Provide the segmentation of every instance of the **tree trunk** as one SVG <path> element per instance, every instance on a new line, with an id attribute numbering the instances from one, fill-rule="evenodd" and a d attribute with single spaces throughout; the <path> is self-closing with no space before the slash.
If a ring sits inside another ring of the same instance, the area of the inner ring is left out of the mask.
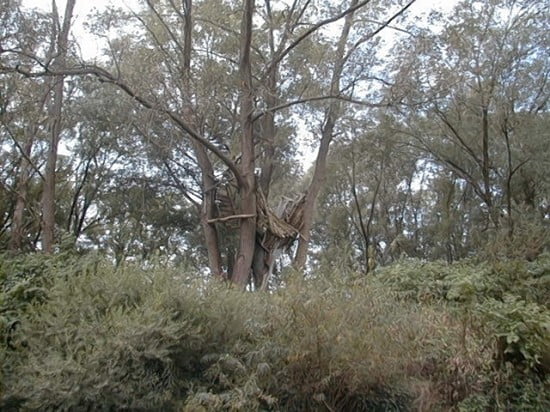
<path id="1" fill-rule="evenodd" d="M 241 84 L 240 108 L 241 128 L 241 174 L 244 180 L 240 186 L 241 214 L 254 217 L 242 217 L 239 232 L 239 248 L 232 277 L 233 282 L 244 288 L 249 280 L 256 240 L 256 181 L 254 173 L 255 165 L 255 160 L 253 136 L 253 121 L 254 99 L 250 57 L 252 33 L 252 20 L 254 8 L 254 0 L 244 0 L 244 6 L 241 30 L 241 47 L 239 68 Z"/>
<path id="2" fill-rule="evenodd" d="M 495 228 L 499 228 L 499 215 L 498 210 L 494 207 L 490 181 L 490 166 L 489 143 L 489 122 L 488 117 L 489 115 L 487 105 L 483 103 L 482 112 L 482 173 L 483 185 L 484 199 L 488 209 L 489 217 L 494 224 Z"/>
<path id="3" fill-rule="evenodd" d="M 214 218 L 216 186 L 213 167 L 205 147 L 193 139 L 192 144 L 195 156 L 201 172 L 202 197 L 200 209 L 200 219 L 206 246 L 210 270 L 214 276 L 222 276 L 222 267 L 221 254 L 219 246 L 219 238 L 216 224 L 210 221 Z M 191 64 L 192 42 L 193 27 L 192 6 L 192 0 L 184 0 L 182 4 L 183 10 L 184 24 L 183 64 L 182 73 L 183 87 L 181 91 L 184 101 L 183 117 L 186 122 L 196 129 L 195 113 L 192 106 L 191 95 Z"/>
<path id="4" fill-rule="evenodd" d="M 202 227 L 205 239 L 205 243 L 207 250 L 209 265 L 210 270 L 214 276 L 222 276 L 222 270 L 221 253 L 219 247 L 219 238 L 216 224 L 210 221 L 214 218 L 215 200 L 215 188 L 216 182 L 214 178 L 214 171 L 210 160 L 204 147 L 196 142 L 193 142 L 194 151 L 198 161 L 202 176 L 202 184 L 203 190 L 200 217 Z"/>
<path id="5" fill-rule="evenodd" d="M 27 197 L 28 183 L 30 175 L 30 171 L 31 165 L 27 159 L 30 159 L 34 138 L 34 133 L 28 127 L 27 132 L 27 137 L 25 145 L 23 149 L 24 155 L 21 160 L 21 168 L 17 185 L 17 196 L 16 203 L 13 215 L 13 229 L 11 233 L 9 248 L 12 251 L 18 251 L 22 249 L 22 246 L 24 234 L 24 225 L 23 221 L 25 208 L 27 204 Z"/>
<path id="6" fill-rule="evenodd" d="M 55 201 L 56 170 L 58 145 L 62 128 L 62 111 L 63 99 L 64 75 L 57 75 L 52 78 L 52 88 L 53 94 L 52 101 L 49 108 L 49 124 L 50 139 L 47 160 L 44 177 L 44 184 L 42 196 L 42 248 L 45 253 L 49 254 L 53 252 L 55 240 L 55 212 L 56 210 Z M 54 68 L 61 71 L 65 66 L 68 44 L 68 39 L 73 12 L 76 0 L 67 0 L 62 28 L 57 37 L 57 45 L 56 49 L 57 55 L 54 59 L 53 64 Z M 52 0 L 54 36 L 57 32 L 56 28 L 59 23 L 59 18 L 55 1 L 56 0 Z"/>
<path id="7" fill-rule="evenodd" d="M 259 187 L 263 193 L 268 205 L 269 192 L 274 169 L 275 143 L 276 135 L 275 114 L 270 111 L 264 114 L 261 123 L 261 137 L 264 148 L 263 159 L 259 183 Z M 266 287 L 272 268 L 277 245 L 274 245 L 272 249 L 267 249 L 258 233 L 255 247 L 252 267 L 254 283 L 256 289 L 261 289 Z M 276 65 L 270 67 L 265 87 L 264 103 L 267 108 L 276 106 L 278 100 L 277 96 L 278 66 Z M 270 47 L 274 52 L 273 39 L 273 34 L 270 30 Z"/>
<path id="8" fill-rule="evenodd" d="M 329 105 L 325 118 L 320 145 L 315 165 L 315 171 L 306 196 L 304 208 L 304 220 L 300 239 L 294 262 L 294 266 L 299 269 L 303 269 L 306 263 L 310 240 L 310 234 L 312 227 L 316 201 L 321 188 L 324 183 L 326 175 L 326 166 L 329 149 L 333 136 L 335 124 L 340 114 L 340 102 L 332 101 Z M 336 56 L 331 82 L 331 87 L 330 96 L 338 96 L 340 92 L 340 82 L 345 62 L 345 49 L 351 27 L 353 23 L 354 12 L 346 15 L 343 28 L 337 45 Z M 350 6 L 351 9 L 358 3 L 357 0 L 353 0 Z"/>

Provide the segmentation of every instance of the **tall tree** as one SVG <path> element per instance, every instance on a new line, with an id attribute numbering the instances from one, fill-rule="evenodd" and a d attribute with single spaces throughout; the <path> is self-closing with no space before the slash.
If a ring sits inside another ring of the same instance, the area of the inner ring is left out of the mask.
<path id="1" fill-rule="evenodd" d="M 52 94 L 48 109 L 48 115 L 50 138 L 46 166 L 44 174 L 44 184 L 42 198 L 42 248 L 45 253 L 53 253 L 55 240 L 55 196 L 57 155 L 59 142 L 62 130 L 62 113 L 65 77 L 62 73 L 67 64 L 67 57 L 69 45 L 69 35 L 74 8 L 76 0 L 67 0 L 62 22 L 59 15 L 56 0 L 52 0 L 52 45 L 53 57 L 51 64 L 52 70 L 58 73 L 51 77 L 51 86 Z"/>
<path id="2" fill-rule="evenodd" d="M 137 121 L 147 144 L 154 146 L 167 171 L 189 201 L 199 204 L 212 273 L 228 272 L 232 280 L 243 287 L 254 273 L 257 287 L 265 284 L 277 250 L 289 245 L 298 235 L 308 239 L 311 222 L 303 229 L 302 218 L 311 219 L 318 185 L 322 185 L 322 178 L 316 177 L 303 215 L 305 203 L 292 204 L 275 214 L 269 200 L 274 198 L 271 183 L 279 165 L 275 162 L 284 148 L 292 147 L 293 132 L 278 113 L 291 110 L 298 105 L 318 104 L 324 100 L 333 102 L 327 105 L 327 124 L 323 136 L 320 165 L 317 175 L 321 176 L 340 107 L 338 101 L 353 100 L 352 85 L 345 92 L 339 85 L 345 63 L 359 46 L 369 40 L 411 4 L 398 7 L 398 13 L 382 24 L 369 22 L 370 32 L 347 48 L 347 38 L 355 15 L 372 1 L 353 1 L 337 7 L 315 7 L 309 0 L 297 0 L 285 5 L 267 1 L 262 5 L 246 0 L 239 6 L 233 2 L 206 2 L 193 9 L 190 1 L 167 0 L 160 2 L 146 1 L 145 9 L 129 14 L 145 29 L 138 34 L 140 43 L 123 30 L 107 44 L 110 63 L 105 68 L 86 64 L 61 67 L 57 64 L 37 64 L 25 66 L 2 64 L 2 72 L 19 72 L 29 77 L 91 75 L 103 82 L 114 84 L 143 108 L 151 110 L 153 127 Z M 299 62 L 305 45 L 319 42 L 332 43 L 333 39 L 322 34 L 324 28 L 344 18 L 346 31 L 333 48 L 341 55 L 342 59 L 327 58 L 319 44 L 320 68 L 292 64 Z M 183 138 L 172 146 L 160 141 L 147 141 L 152 129 Z M 98 22 L 111 31 L 114 14 L 110 11 Z M 332 83 L 324 85 L 329 61 L 335 61 Z M 235 254 L 220 247 L 223 243 L 237 245 Z M 242 28 L 238 31 L 231 29 L 239 15 Z M 232 226 L 236 226 L 229 242 L 219 234 L 228 235 Z M 301 261 L 308 250 L 302 246 L 299 255 Z"/>

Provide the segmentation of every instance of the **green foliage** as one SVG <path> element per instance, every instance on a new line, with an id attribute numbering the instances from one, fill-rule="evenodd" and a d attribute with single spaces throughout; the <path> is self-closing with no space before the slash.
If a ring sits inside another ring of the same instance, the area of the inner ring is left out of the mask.
<path id="1" fill-rule="evenodd" d="M 507 295 L 513 295 L 525 300 L 532 301 L 547 307 L 550 303 L 548 299 L 550 295 L 550 255 L 544 253 L 536 261 L 530 262 L 522 260 L 504 260 L 478 263 L 473 261 L 461 261 L 450 265 L 441 261 L 430 262 L 412 259 L 401 261 L 379 270 L 376 276 L 376 281 L 390 288 L 398 293 L 400 297 L 421 302 L 449 301 L 462 302 L 479 302 L 489 298 L 501 300 Z"/>
<path id="2" fill-rule="evenodd" d="M 19 255 L 12 256 L 8 254 L 0 254 L 0 341 L 4 346 L 9 337 L 7 331 L 12 330 L 21 322 L 21 318 L 33 304 L 44 302 L 47 298 L 48 290 L 56 276 L 65 276 L 69 274 L 64 271 L 69 267 L 73 270 L 84 270 L 91 263 L 91 259 L 81 259 L 80 263 L 76 264 L 77 256 L 71 251 L 66 251 L 57 255 L 47 256 L 41 254 Z"/>
<path id="3" fill-rule="evenodd" d="M 376 276 L 376 280 L 386 286 L 398 293 L 401 298 L 413 300 L 420 302 L 428 302 L 441 301 L 445 299 L 449 290 L 450 284 L 448 280 L 458 270 L 458 266 L 450 266 L 442 261 L 428 262 L 412 259 L 400 261 L 390 266 L 381 269 Z"/>
<path id="4" fill-rule="evenodd" d="M 241 292 L 224 283 L 200 280 L 186 268 L 169 268 L 152 265 L 122 265 L 116 268 L 109 262 L 71 255 L 47 258 L 37 255 L 2 260 L 2 308 L 8 302 L 19 323 L 10 346 L 3 345 L 1 351 L 3 382 L 0 407 L 29 410 L 74 409 L 205 410 L 436 410 L 454 407 L 463 410 L 483 410 L 483 406 L 496 404 L 515 410 L 537 410 L 549 400 L 544 391 L 544 363 L 547 352 L 548 310 L 538 292 L 528 296 L 527 287 L 517 284 L 506 288 L 505 281 L 526 282 L 545 277 L 547 260 L 517 266 L 516 277 L 495 265 L 467 263 L 451 265 L 405 261 L 365 279 L 349 272 L 318 273 L 309 280 L 290 275 L 285 288 L 269 294 Z M 499 361 L 491 343 L 506 342 Z M 39 284 L 45 291 L 34 298 L 30 290 Z M 22 293 L 15 279 L 30 280 Z M 503 280 L 493 285 L 499 270 Z"/>
<path id="5" fill-rule="evenodd" d="M 450 265 L 439 262 L 404 261 L 380 270 L 374 282 L 386 285 L 407 301 L 444 304 L 448 311 L 463 322 L 463 335 L 492 348 L 492 360 L 488 363 L 480 363 L 483 372 L 478 383 L 479 389 L 471 392 L 460 405 L 461 410 L 483 410 L 494 402 L 501 403 L 500 410 L 548 410 L 540 405 L 548 405 L 550 399 L 544 390 L 550 371 L 550 288 L 549 255 L 541 255 L 537 260 L 530 262 L 519 260 L 503 260 L 487 263 L 462 262 Z M 519 388 L 525 388 L 524 398 L 518 397 Z M 473 356 L 484 356 L 480 353 Z"/>
<path id="6" fill-rule="evenodd" d="M 272 294 L 248 294 L 216 282 L 191 281 L 184 269 L 126 266 L 116 269 L 109 263 L 97 261 L 92 270 L 83 270 L 77 261 L 69 261 L 48 271 L 50 282 L 44 299 L 32 301 L 19 315 L 21 324 L 17 332 L 25 346 L 3 349 L 4 394 L 1 405 L 6 408 L 14 406 L 29 410 L 96 408 L 109 409 L 176 410 L 404 410 L 418 394 L 410 382 L 410 378 L 429 379 L 426 367 L 444 370 L 460 345 L 460 326 L 443 313 L 397 300 L 393 294 L 360 280 L 344 279 L 335 275 L 313 280 L 291 280 L 288 288 Z"/>
<path id="7" fill-rule="evenodd" d="M 550 372 L 550 311 L 536 303 L 526 302 L 508 294 L 502 301 L 491 299 L 485 300 L 478 310 L 483 317 L 487 326 L 497 338 L 497 361 L 502 362 L 509 361 L 514 363 L 514 366 L 527 370 L 537 370 L 541 369 Z"/>
<path id="8" fill-rule="evenodd" d="M 483 393 L 481 392 L 475 393 L 462 400 L 457 406 L 457 410 L 465 412 L 478 411 L 516 411 L 545 412 L 549 410 L 550 406 L 550 398 L 547 390 L 550 383 L 550 379 L 540 380 L 536 378 L 527 380 L 524 376 L 518 375 L 514 369 L 509 369 L 498 374 L 493 383 L 495 387 L 496 397 L 493 393 L 487 392 Z"/>

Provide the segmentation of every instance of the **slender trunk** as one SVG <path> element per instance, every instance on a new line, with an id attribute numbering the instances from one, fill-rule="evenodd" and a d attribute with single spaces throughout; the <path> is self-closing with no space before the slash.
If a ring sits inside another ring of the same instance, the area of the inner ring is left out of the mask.
<path id="1" fill-rule="evenodd" d="M 356 166 L 354 149 L 352 144 L 352 161 L 351 188 L 352 194 L 354 201 L 357 213 L 362 236 L 363 237 L 364 247 L 365 269 L 365 274 L 369 273 L 369 257 L 370 235 L 369 231 L 365 224 L 362 213 L 361 206 L 358 195 L 356 185 Z M 371 215 L 372 213 L 372 209 L 375 207 L 371 207 Z"/>
<path id="2" fill-rule="evenodd" d="M 49 113 L 50 123 L 49 127 L 50 137 L 47 160 L 44 177 L 44 183 L 42 197 L 42 248 L 45 253 L 49 254 L 53 252 L 55 240 L 55 213 L 56 209 L 55 200 L 56 170 L 58 145 L 62 128 L 62 115 L 64 76 L 57 75 L 52 78 L 53 83 L 52 87 L 53 95 L 52 101 L 49 108 Z M 67 0 L 62 28 L 57 37 L 57 55 L 54 60 L 53 65 L 56 69 L 61 70 L 65 67 L 68 44 L 68 39 L 73 12 L 76 0 Z M 57 27 L 59 20 L 55 0 L 52 3 L 54 21 L 52 26 Z M 54 36 L 56 32 L 54 29 Z"/>
<path id="3" fill-rule="evenodd" d="M 510 137 L 508 131 L 508 123 L 506 118 L 503 127 L 503 132 L 506 144 L 507 158 L 508 173 L 506 181 L 506 205 L 507 209 L 508 231 L 508 237 L 511 238 L 513 237 L 514 228 L 514 224 L 512 214 L 512 189 L 511 184 L 514 171 L 513 172 L 512 154 L 510 141 Z"/>
<path id="4" fill-rule="evenodd" d="M 490 166 L 489 143 L 489 132 L 488 109 L 485 104 L 482 108 L 482 172 L 483 186 L 484 200 L 488 208 L 489 216 L 496 228 L 498 228 L 499 224 L 498 214 L 494 207 L 490 181 Z"/>
<path id="5" fill-rule="evenodd" d="M 310 234 L 312 227 L 316 200 L 326 177 L 326 166 L 329 149 L 333 136 L 335 124 L 340 114 L 340 103 L 332 101 L 329 105 L 325 118 L 325 122 L 322 131 L 320 146 L 317 156 L 314 174 L 307 193 L 305 201 L 303 214 L 304 218 L 302 230 L 294 262 L 294 266 L 299 269 L 303 269 L 306 263 L 310 240 Z M 345 62 L 344 58 L 346 45 L 353 21 L 353 12 L 346 16 L 343 28 L 337 46 L 336 55 L 332 77 L 330 95 L 335 96 L 340 93 L 340 82 Z M 353 0 L 350 7 L 354 7 L 358 3 L 357 0 Z"/>
<path id="6" fill-rule="evenodd" d="M 268 197 L 275 164 L 274 160 L 276 131 L 274 112 L 268 112 L 263 116 L 261 125 L 262 141 L 264 149 L 261 172 L 259 180 L 259 186 L 265 196 L 267 202 Z M 254 283 L 256 289 L 260 289 L 265 288 L 273 266 L 277 245 L 267 248 L 262 242 L 263 239 L 257 238 L 255 247 L 252 267 Z M 277 103 L 277 66 L 273 66 L 267 76 L 266 87 L 264 102 L 267 107 L 274 107 Z M 273 41 L 270 31 L 270 45 Z"/>
<path id="7" fill-rule="evenodd" d="M 241 174 L 244 180 L 240 187 L 241 211 L 243 215 L 255 216 L 242 218 L 239 230 L 239 249 L 232 277 L 232 281 L 244 288 L 249 280 L 256 240 L 256 184 L 254 172 L 255 162 L 253 135 L 253 120 L 254 96 L 252 82 L 251 63 L 250 59 L 252 32 L 252 22 L 254 6 L 254 0 L 244 0 L 244 6 L 241 30 L 241 47 L 239 68 L 241 84 L 240 108 L 241 124 Z"/>
<path id="8" fill-rule="evenodd" d="M 192 140 L 192 145 L 201 173 L 202 195 L 202 199 L 200 207 L 200 219 L 206 246 L 210 270 L 214 276 L 222 276 L 222 266 L 221 253 L 219 247 L 219 237 L 216 224 L 211 222 L 215 215 L 215 193 L 216 182 L 213 167 L 205 147 L 195 140 Z M 196 130 L 196 121 L 191 99 L 191 63 L 193 24 L 192 9 L 192 0 L 183 0 L 184 32 L 182 80 L 183 87 L 182 94 L 185 100 L 184 105 L 184 119 Z"/>
<path id="9" fill-rule="evenodd" d="M 13 215 L 13 229 L 11 233 L 9 248 L 12 251 L 17 251 L 22 249 L 22 246 L 24 234 L 24 225 L 23 221 L 25 208 L 27 204 L 27 194 L 31 165 L 27 159 L 30 159 L 34 138 L 34 133 L 27 129 L 27 139 L 24 148 L 23 148 L 25 156 L 21 159 L 21 168 L 17 185 L 17 196 L 16 203 Z"/>
<path id="10" fill-rule="evenodd" d="M 262 140 L 264 144 L 265 150 L 263 158 L 263 163 L 261 171 L 260 186 L 267 200 L 269 197 L 269 191 L 274 169 L 274 165 L 276 129 L 275 122 L 275 117 L 273 112 L 268 112 L 263 116 L 261 126 L 262 136 Z M 278 101 L 277 96 L 277 91 L 276 86 L 278 77 L 277 70 L 277 66 L 276 65 L 268 75 L 266 87 L 266 94 L 264 98 L 264 102 L 267 107 L 275 107 Z"/>
<path id="11" fill-rule="evenodd" d="M 49 125 L 50 137 L 49 146 L 45 171 L 42 198 L 42 246 L 44 253 L 52 254 L 55 241 L 55 195 L 56 175 L 57 153 L 60 135 L 62 126 L 61 122 L 64 78 L 61 76 L 55 76 L 53 91 L 54 95 L 49 114 L 50 120 L 50 127 Z"/>
<path id="12" fill-rule="evenodd" d="M 315 165 L 315 171 L 306 196 L 304 207 L 304 217 L 302 230 L 294 262 L 294 266 L 299 269 L 303 269 L 306 262 L 310 239 L 310 234 L 313 224 L 314 211 L 317 197 L 324 183 L 326 176 L 326 160 L 328 156 L 329 147 L 332 140 L 335 121 L 335 116 L 330 106 L 327 116 L 325 124 L 323 128 L 321 141 Z"/>
<path id="13" fill-rule="evenodd" d="M 80 233 L 78 229 L 80 225 L 79 200 L 90 173 L 90 169 L 93 158 L 94 157 L 90 157 L 87 161 L 84 169 L 82 179 L 76 188 L 71 204 L 71 207 L 68 216 L 67 224 L 66 228 L 67 232 L 71 232 L 71 228 L 75 237 L 77 237 Z"/>

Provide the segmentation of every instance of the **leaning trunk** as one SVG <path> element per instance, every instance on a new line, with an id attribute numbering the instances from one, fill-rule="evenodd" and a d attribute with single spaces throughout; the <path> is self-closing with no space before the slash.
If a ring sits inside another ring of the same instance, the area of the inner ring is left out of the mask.
<path id="1" fill-rule="evenodd" d="M 325 123 L 322 130 L 322 134 L 320 146 L 315 165 L 315 171 L 306 196 L 303 215 L 304 219 L 300 238 L 294 262 L 294 266 L 299 269 L 305 268 L 310 241 L 310 233 L 312 229 L 316 200 L 326 177 L 326 166 L 329 149 L 333 136 L 335 124 L 339 116 L 340 106 L 338 102 L 332 101 L 329 106 L 325 118 Z M 340 95 L 340 82 L 345 62 L 345 48 L 353 21 L 353 17 L 354 13 L 350 13 L 346 17 L 338 43 L 336 53 L 336 57 L 331 82 L 331 91 L 330 95 L 335 96 Z M 357 5 L 357 0 L 353 0 L 350 7 Z"/>

